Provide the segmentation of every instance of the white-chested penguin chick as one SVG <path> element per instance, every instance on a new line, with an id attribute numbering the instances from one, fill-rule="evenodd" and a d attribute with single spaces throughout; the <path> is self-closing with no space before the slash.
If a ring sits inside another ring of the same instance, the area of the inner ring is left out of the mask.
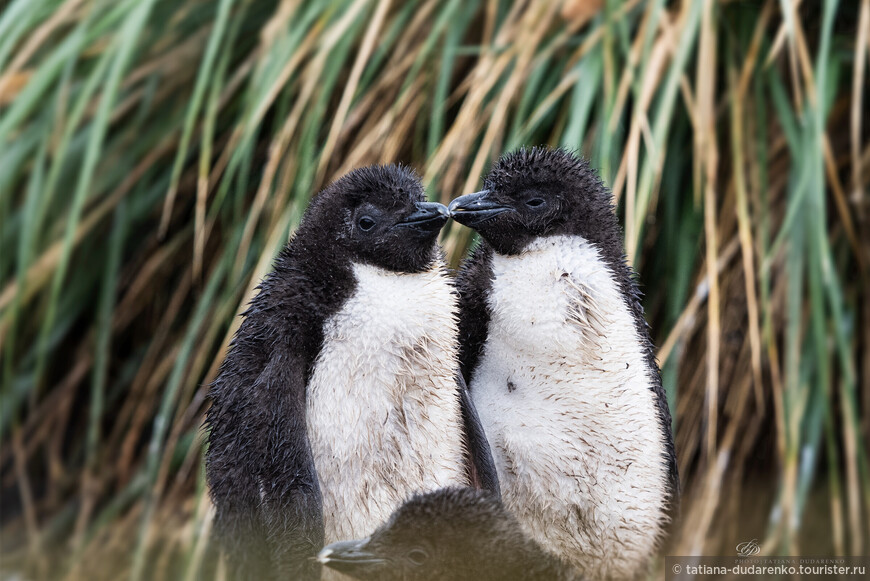
<path id="1" fill-rule="evenodd" d="M 411 495 L 451 485 L 477 485 L 498 491 L 492 457 L 458 369 L 457 301 L 436 236 L 447 219 L 446 207 L 426 201 L 421 184 L 413 171 L 397 166 L 375 166 L 355 170 L 330 185 L 312 200 L 293 239 L 283 249 L 250 305 L 210 393 L 213 402 L 206 419 L 208 429 L 207 478 L 216 510 L 215 529 L 233 578 L 307 580 L 320 578 L 320 566 L 314 558 L 325 543 L 368 535 Z"/>
<path id="2" fill-rule="evenodd" d="M 502 505 L 493 494 L 468 488 L 447 488 L 411 498 L 368 538 L 354 541 L 343 541 L 326 546 L 317 558 L 322 564 L 364 581 L 581 581 L 581 575 L 564 561 L 543 551 L 541 547 L 523 533 L 518 522 Z"/>
<path id="3" fill-rule="evenodd" d="M 589 164 L 567 151 L 531 148 L 504 155 L 486 176 L 483 191 L 457 198 L 449 205 L 452 218 L 478 232 L 483 239 L 459 273 L 461 366 L 491 446 L 505 505 L 517 516 L 526 531 L 547 550 L 575 565 L 590 579 L 629 579 L 644 573 L 668 529 L 679 500 L 679 485 L 669 412 L 633 272 L 626 263 L 620 227 L 612 205 L 611 194 Z"/>

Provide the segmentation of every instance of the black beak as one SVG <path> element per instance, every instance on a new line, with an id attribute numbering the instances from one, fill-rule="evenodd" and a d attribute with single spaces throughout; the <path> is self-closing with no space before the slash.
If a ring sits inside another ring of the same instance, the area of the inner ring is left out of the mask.
<path id="1" fill-rule="evenodd" d="M 440 230 L 447 221 L 449 217 L 448 209 L 442 204 L 431 202 L 417 202 L 415 205 L 417 210 L 396 225 L 399 226 L 412 228 L 421 232 L 436 232 Z"/>
<path id="2" fill-rule="evenodd" d="M 489 198 L 490 193 L 489 189 L 478 192 L 461 196 L 453 200 L 450 204 L 448 208 L 451 217 L 458 222 L 468 227 L 473 228 L 501 213 L 511 210 L 510 206 L 502 205 L 494 201 Z"/>
<path id="3" fill-rule="evenodd" d="M 361 540 L 341 541 L 325 546 L 317 556 L 317 560 L 322 564 L 343 573 L 359 579 L 375 579 L 381 577 L 376 573 L 388 562 L 365 549 L 369 539 Z"/>

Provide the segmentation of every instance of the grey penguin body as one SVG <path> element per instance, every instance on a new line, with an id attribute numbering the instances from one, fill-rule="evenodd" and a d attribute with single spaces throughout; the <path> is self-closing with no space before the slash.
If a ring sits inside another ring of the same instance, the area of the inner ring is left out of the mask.
<path id="1" fill-rule="evenodd" d="M 524 534 L 519 523 L 491 493 L 467 488 L 448 488 L 410 498 L 367 539 L 334 543 L 325 547 L 318 557 L 323 564 L 363 581 L 545 581 L 581 581 L 582 576 L 564 561 L 544 551 L 541 546 Z"/>

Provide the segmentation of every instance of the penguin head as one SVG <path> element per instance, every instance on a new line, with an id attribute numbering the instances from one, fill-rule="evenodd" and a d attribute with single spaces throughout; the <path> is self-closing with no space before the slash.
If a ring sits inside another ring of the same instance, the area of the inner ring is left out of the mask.
<path id="1" fill-rule="evenodd" d="M 317 557 L 322 564 L 352 577 L 365 581 L 423 581 L 449 579 L 456 581 L 483 581 L 508 578 L 508 573 L 528 568 L 530 551 L 543 554 L 537 546 L 523 535 L 517 522 L 495 497 L 486 492 L 469 488 L 446 488 L 427 494 L 414 496 L 393 513 L 389 520 L 366 539 L 334 543 L 325 547 Z"/>
<path id="2" fill-rule="evenodd" d="M 564 149 L 524 148 L 505 155 L 498 160 L 484 180 L 484 190 L 456 198 L 449 206 L 450 215 L 454 220 L 475 230 L 500 254 L 509 255 L 518 254 L 537 237 L 556 235 L 579 235 L 592 242 L 621 249 L 620 230 L 613 209 L 610 193 L 589 163 Z"/>
<path id="3" fill-rule="evenodd" d="M 376 266 L 392 271 L 413 273 L 427 269 L 438 254 L 437 235 L 449 217 L 444 205 L 427 201 L 419 178 L 411 169 L 396 165 L 376 165 L 356 169 L 329 185 L 313 199 L 297 233 L 297 238 L 326 258 L 332 256 Z"/>

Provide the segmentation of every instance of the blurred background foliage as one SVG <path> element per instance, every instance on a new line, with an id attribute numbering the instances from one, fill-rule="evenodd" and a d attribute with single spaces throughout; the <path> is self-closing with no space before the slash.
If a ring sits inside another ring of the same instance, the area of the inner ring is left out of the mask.
<path id="1" fill-rule="evenodd" d="M 197 578 L 212 522 L 202 469 L 202 421 L 207 391 L 244 307 L 315 192 L 350 168 L 376 162 L 404 162 L 419 170 L 433 199 L 443 201 L 480 188 L 480 177 L 499 153 L 525 144 L 563 146 L 587 155 L 612 187 L 624 224 L 628 256 L 638 271 L 672 409 L 685 496 L 683 520 L 670 554 L 733 554 L 736 543 L 757 538 L 766 554 L 866 554 L 870 535 L 870 418 L 870 304 L 868 300 L 870 143 L 867 126 L 870 0 L 743 0 L 569 0 L 565 2 L 482 0 L 14 0 L 0 3 L 0 328 L 2 395 L 0 434 L 1 567 L 39 578 Z M 469 231 L 452 224 L 442 238 L 454 266 L 470 243 Z"/>

